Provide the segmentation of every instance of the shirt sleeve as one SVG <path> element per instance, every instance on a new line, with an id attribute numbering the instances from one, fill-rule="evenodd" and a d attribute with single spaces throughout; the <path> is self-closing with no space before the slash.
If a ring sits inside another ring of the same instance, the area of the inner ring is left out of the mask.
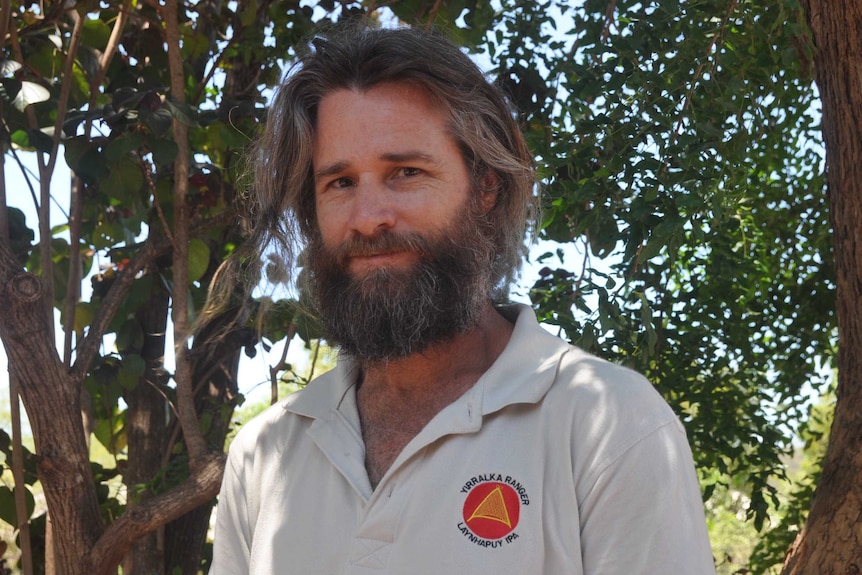
<path id="1" fill-rule="evenodd" d="M 234 458 L 229 456 L 227 462 L 217 505 L 213 550 L 213 561 L 208 575 L 247 575 L 249 571 L 251 533 L 246 506 L 245 488 L 235 466 Z"/>
<path id="2" fill-rule="evenodd" d="M 715 575 L 715 568 L 707 533 L 702 500 L 689 447 L 681 424 L 675 418 L 635 442 L 597 471 L 595 483 L 580 505 L 582 554 L 585 575 Z"/>

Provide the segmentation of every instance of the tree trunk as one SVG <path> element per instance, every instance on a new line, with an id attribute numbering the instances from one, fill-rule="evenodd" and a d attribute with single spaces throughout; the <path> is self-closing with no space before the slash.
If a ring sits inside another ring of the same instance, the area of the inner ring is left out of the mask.
<path id="1" fill-rule="evenodd" d="M 249 343 L 246 339 L 247 331 L 243 329 L 236 329 L 224 336 L 220 335 L 224 322 L 235 315 L 235 310 L 229 310 L 221 320 L 216 320 L 195 337 L 191 358 L 193 363 L 193 379 L 196 383 L 195 406 L 201 420 L 209 423 L 204 436 L 211 451 L 222 451 L 230 426 L 230 419 L 238 399 L 237 375 L 241 350 Z M 166 525 L 165 531 L 165 573 L 171 573 L 178 568 L 184 573 L 195 573 L 199 570 L 214 500 Z"/>
<path id="2" fill-rule="evenodd" d="M 862 3 L 848 0 L 802 0 L 815 47 L 816 81 L 822 98 L 822 128 L 826 146 L 827 174 L 837 279 L 837 312 L 839 335 L 837 406 L 822 475 L 816 491 L 807 523 L 788 553 L 783 570 L 783 575 L 836 574 L 856 574 L 862 572 L 862 420 Z"/>
<path id="3" fill-rule="evenodd" d="M 57 570 L 65 575 L 74 575 L 80 572 L 83 558 L 101 534 L 103 527 L 83 431 L 80 407 L 80 387 L 70 376 L 57 354 L 52 337 L 51 317 L 44 313 L 46 296 L 39 278 L 29 273 L 14 273 L 17 264 L 6 243 L 0 240 L 0 307 L 3 311 L 0 323 L 0 336 L 6 348 L 10 369 L 18 379 L 22 399 L 28 414 L 38 457 L 37 469 L 54 525 L 54 541 L 57 552 Z"/>
<path id="4" fill-rule="evenodd" d="M 166 441 L 165 435 L 167 402 L 162 389 L 167 379 L 163 365 L 165 350 L 167 320 L 170 296 L 159 283 L 155 281 L 148 301 L 138 310 L 137 319 L 145 336 L 141 355 L 145 362 L 145 371 L 137 386 L 127 392 L 125 398 L 128 408 L 126 415 L 126 429 L 128 445 L 128 463 L 124 478 L 128 494 L 127 505 L 130 509 L 152 497 L 151 490 L 139 487 L 153 481 L 162 466 L 163 453 Z M 154 531 L 143 536 L 132 548 L 123 563 L 123 573 L 130 575 L 142 574 L 157 575 L 164 573 L 163 549 L 159 542 L 159 531 Z"/>

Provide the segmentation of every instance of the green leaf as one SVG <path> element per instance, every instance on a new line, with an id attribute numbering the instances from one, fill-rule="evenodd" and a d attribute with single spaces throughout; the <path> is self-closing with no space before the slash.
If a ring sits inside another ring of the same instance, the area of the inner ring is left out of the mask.
<path id="1" fill-rule="evenodd" d="M 87 183 L 94 183 L 103 177 L 107 175 L 108 172 L 105 161 L 99 149 L 86 138 L 84 136 L 67 139 L 64 145 L 64 154 L 67 165 L 83 180 Z"/>
<path id="2" fill-rule="evenodd" d="M 192 127 L 200 127 L 197 120 L 197 111 L 189 105 L 185 103 L 177 101 L 169 97 L 165 101 L 165 105 L 172 116 L 182 123 Z"/>
<path id="3" fill-rule="evenodd" d="M 14 491 L 5 485 L 0 485 L 0 519 L 12 526 L 16 530 L 19 526 L 18 522 L 17 509 L 15 504 Z M 25 504 L 27 512 L 27 518 L 29 519 L 35 509 L 35 502 L 34 497 L 28 486 L 24 486 L 25 492 Z"/>
<path id="4" fill-rule="evenodd" d="M 109 171 L 108 175 L 100 180 L 100 184 L 103 191 L 119 202 L 125 203 L 127 199 L 134 193 L 141 189 L 144 184 L 144 178 L 141 166 L 127 155 L 123 160 L 109 165 Z"/>
<path id="5" fill-rule="evenodd" d="M 11 139 L 14 144 L 21 148 L 30 148 L 30 141 L 28 132 L 25 130 L 15 130 L 11 135 Z"/>
<path id="6" fill-rule="evenodd" d="M 116 344 L 118 349 L 122 352 L 133 350 L 140 350 L 143 343 L 144 335 L 138 322 L 132 317 L 122 323 L 116 333 Z"/>
<path id="7" fill-rule="evenodd" d="M 165 135 L 171 127 L 173 118 L 170 111 L 165 107 L 160 107 L 155 110 L 150 110 L 143 108 L 139 111 L 140 119 L 150 130 L 152 134 L 158 137 Z"/>
<path id="8" fill-rule="evenodd" d="M 101 50 L 106 46 L 111 34 L 111 29 L 103 20 L 96 18 L 85 18 L 81 38 L 81 43 L 86 46 L 95 48 Z"/>
<path id="9" fill-rule="evenodd" d="M 9 206 L 8 211 L 9 241 L 11 250 L 21 264 L 23 265 L 27 262 L 35 235 L 34 231 L 26 225 L 26 218 L 24 212 L 19 209 Z"/>
<path id="10" fill-rule="evenodd" d="M 105 159 L 113 164 L 124 160 L 129 153 L 141 147 L 143 140 L 142 135 L 135 133 L 126 133 L 118 138 L 114 139 L 105 147 L 104 154 Z"/>
<path id="11" fill-rule="evenodd" d="M 138 384 L 140 379 L 139 375 L 130 370 L 126 364 L 128 358 L 135 356 L 131 355 L 127 355 L 117 375 L 117 381 L 124 390 L 130 390 L 135 388 Z"/>
<path id="12" fill-rule="evenodd" d="M 178 146 L 174 141 L 162 139 L 150 138 L 146 142 L 152 152 L 154 164 L 158 167 L 160 167 L 172 164 L 176 158 L 178 153 Z"/>
<path id="13" fill-rule="evenodd" d="M 113 417 L 109 418 L 100 418 L 96 423 L 94 430 L 94 434 L 98 441 L 112 454 L 119 454 L 126 446 L 126 436 L 123 423 L 121 417 Z"/>
<path id="14" fill-rule="evenodd" d="M 210 250 L 206 243 L 198 239 L 194 239 L 189 243 L 188 252 L 188 269 L 189 281 L 192 282 L 199 280 L 206 272 L 209 266 L 210 256 Z"/>
<path id="15" fill-rule="evenodd" d="M 75 309 L 74 330 L 80 339 L 85 329 L 92 323 L 95 316 L 96 307 L 90 302 L 77 302 Z"/>
<path id="16" fill-rule="evenodd" d="M 33 148 L 34 148 L 38 151 L 45 153 L 50 153 L 53 147 L 53 138 L 41 130 L 29 130 L 29 141 Z"/>
<path id="17" fill-rule="evenodd" d="M 146 369 L 146 363 L 140 355 L 136 354 L 131 354 L 124 357 L 123 364 L 123 369 L 136 376 L 141 378 L 144 374 Z"/>

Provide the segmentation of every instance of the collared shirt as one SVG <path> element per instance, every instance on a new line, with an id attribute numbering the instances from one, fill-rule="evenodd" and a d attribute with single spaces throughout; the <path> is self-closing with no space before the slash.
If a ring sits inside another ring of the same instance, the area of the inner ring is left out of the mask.
<path id="1" fill-rule="evenodd" d="M 231 447 L 218 507 L 212 575 L 326 574 L 423 575 L 461 574 L 692 575 L 714 574 L 700 493 L 683 427 L 666 403 L 643 377 L 578 350 L 541 329 L 529 307 L 519 306 L 507 310 L 518 315 L 514 331 L 503 353 L 470 390 L 438 413 L 402 451 L 373 491 L 364 468 L 364 450 L 355 396 L 355 367 L 343 357 L 335 368 L 257 417 L 240 431 Z"/>

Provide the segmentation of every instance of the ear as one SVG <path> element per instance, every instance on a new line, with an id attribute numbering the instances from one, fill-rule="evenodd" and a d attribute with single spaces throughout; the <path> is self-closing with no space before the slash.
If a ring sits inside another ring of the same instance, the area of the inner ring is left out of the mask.
<path id="1" fill-rule="evenodd" d="M 479 186 L 480 204 L 483 214 L 486 214 L 494 208 L 499 196 L 499 188 L 500 180 L 496 172 L 489 168 L 486 168 L 479 178 Z"/>

